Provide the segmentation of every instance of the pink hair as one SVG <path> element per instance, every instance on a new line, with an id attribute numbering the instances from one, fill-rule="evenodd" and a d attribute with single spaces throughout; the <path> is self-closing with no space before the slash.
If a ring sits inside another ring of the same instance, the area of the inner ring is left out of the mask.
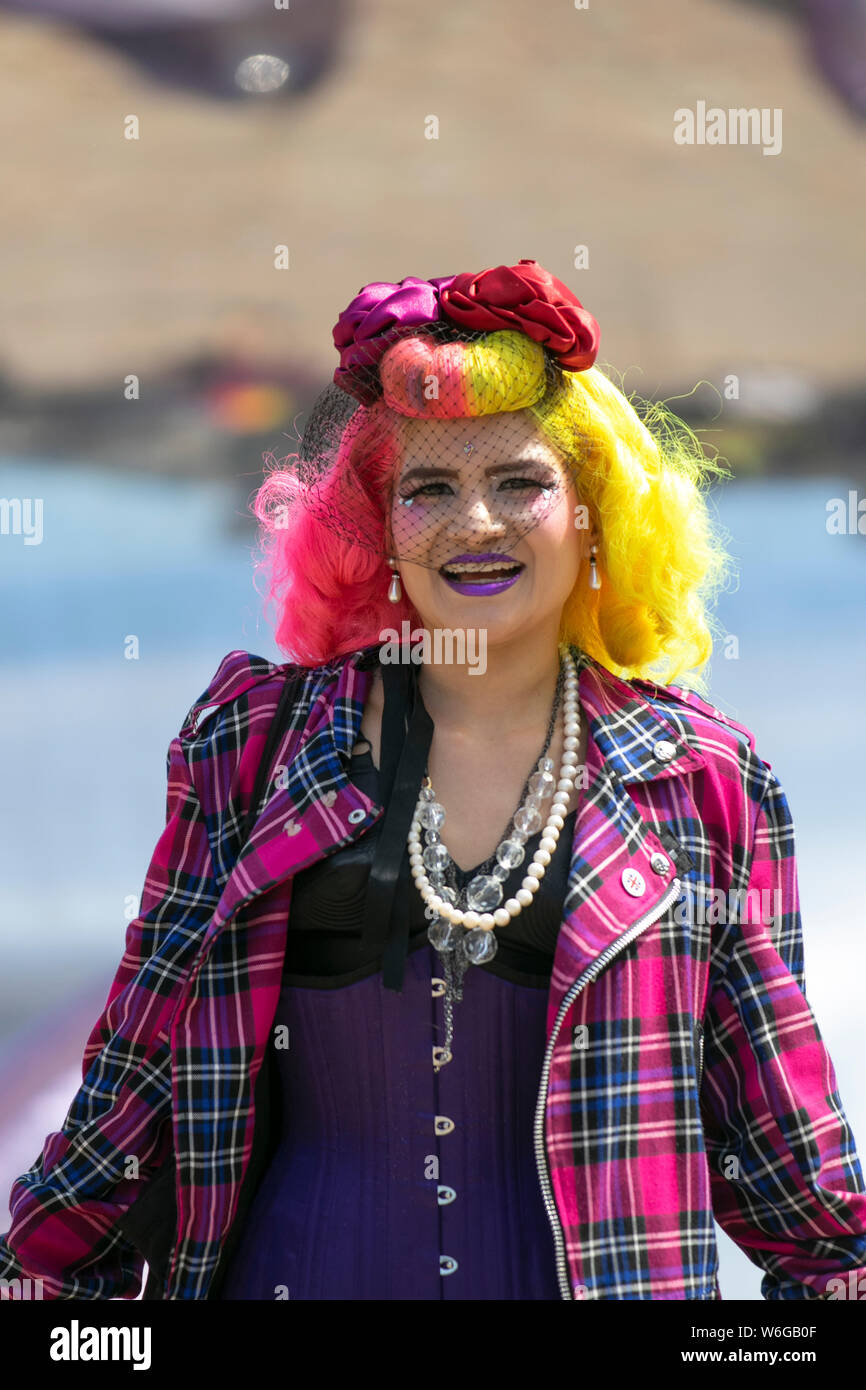
<path id="1" fill-rule="evenodd" d="M 413 631 L 422 621 L 404 592 L 399 604 L 387 599 L 391 570 L 386 561 L 386 523 L 393 479 L 399 466 L 400 454 L 394 417 L 382 399 L 370 407 L 359 409 L 346 431 L 340 458 L 320 498 L 339 516 L 351 515 L 353 525 L 370 541 L 369 549 L 343 537 L 294 500 L 304 485 L 272 455 L 266 455 L 266 475 L 251 507 L 260 524 L 260 558 L 254 563 L 254 573 L 266 575 L 265 605 L 276 608 L 275 642 L 291 661 L 310 667 L 326 664 L 347 653 L 378 642 L 383 628 L 397 627 L 407 618 Z M 345 480 L 352 477 L 351 499 Z"/>

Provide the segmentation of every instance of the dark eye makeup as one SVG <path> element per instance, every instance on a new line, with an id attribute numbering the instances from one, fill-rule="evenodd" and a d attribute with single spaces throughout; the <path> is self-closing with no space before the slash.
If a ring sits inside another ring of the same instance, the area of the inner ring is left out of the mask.
<path id="1" fill-rule="evenodd" d="M 512 484 L 537 490 L 552 490 L 556 485 L 555 480 L 547 476 L 537 478 L 529 476 L 513 476 L 503 480 L 499 486 L 498 490 L 517 490 L 507 484 Z M 420 495 L 431 495 L 429 489 L 440 487 L 451 487 L 445 478 L 421 485 L 413 490 L 399 493 L 401 500 L 409 500 Z"/>

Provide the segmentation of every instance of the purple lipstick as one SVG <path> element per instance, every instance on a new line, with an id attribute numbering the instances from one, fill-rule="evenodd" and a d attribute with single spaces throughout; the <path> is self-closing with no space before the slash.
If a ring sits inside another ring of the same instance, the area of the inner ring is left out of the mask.
<path id="1" fill-rule="evenodd" d="M 479 554 L 464 554 L 454 557 L 441 567 L 439 571 L 445 581 L 454 591 L 467 596 L 486 596 L 498 594 L 509 588 L 517 581 L 524 566 L 510 556 L 500 553 L 486 552 Z"/>

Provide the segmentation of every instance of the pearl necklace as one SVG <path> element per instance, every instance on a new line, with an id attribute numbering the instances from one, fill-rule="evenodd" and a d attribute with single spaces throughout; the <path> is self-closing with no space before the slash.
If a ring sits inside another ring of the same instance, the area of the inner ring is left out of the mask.
<path id="1" fill-rule="evenodd" d="M 481 964 L 492 959 L 498 947 L 493 928 L 505 926 L 531 903 L 558 843 L 577 769 L 580 729 L 577 671 L 571 653 L 562 651 L 565 674 L 563 751 L 558 782 L 553 775 L 553 760 L 543 757 L 529 782 L 529 793 L 511 821 L 513 828 L 495 851 L 498 868 L 491 874 L 476 875 L 465 888 L 467 909 L 457 907 L 457 895 L 444 882 L 444 872 L 451 860 L 439 834 L 445 819 L 445 809 L 436 800 L 429 776 L 424 778 L 407 838 L 411 871 L 432 922 L 427 935 L 439 953 L 464 963 Z M 525 858 L 524 843 L 542 826 L 541 805 L 556 792 L 536 854 L 515 896 L 502 904 L 502 880 Z M 426 847 L 421 846 L 422 828 L 426 833 Z"/>

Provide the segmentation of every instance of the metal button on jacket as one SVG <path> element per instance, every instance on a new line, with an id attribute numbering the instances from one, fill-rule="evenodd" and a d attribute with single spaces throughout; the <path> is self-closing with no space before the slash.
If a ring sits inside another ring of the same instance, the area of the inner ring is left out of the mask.
<path id="1" fill-rule="evenodd" d="M 350 823 L 355 824 L 364 819 L 366 814 L 364 810 L 360 808 L 356 808 L 349 813 L 348 820 Z"/>
<path id="2" fill-rule="evenodd" d="M 457 1260 L 446 1255 L 440 1255 L 440 1274 L 444 1275 L 448 1275 L 452 1273 L 458 1268 L 458 1264 Z"/>
<path id="3" fill-rule="evenodd" d="M 439 1135 L 447 1134 L 453 1131 L 455 1127 L 454 1121 L 447 1117 L 437 1115 L 435 1118 L 434 1129 L 435 1133 Z"/>
<path id="4" fill-rule="evenodd" d="M 456 1199 L 456 1191 L 449 1186 L 440 1183 L 437 1187 L 438 1204 L 442 1205 L 449 1204 Z"/>
<path id="5" fill-rule="evenodd" d="M 670 866 L 670 862 L 664 854 L 656 852 L 651 856 L 650 865 L 653 871 L 658 874 L 664 874 Z"/>
<path id="6" fill-rule="evenodd" d="M 666 740 L 662 740 L 654 744 L 653 748 L 653 752 L 656 759 L 661 762 L 666 762 L 675 757 L 677 750 L 676 745 Z"/>

